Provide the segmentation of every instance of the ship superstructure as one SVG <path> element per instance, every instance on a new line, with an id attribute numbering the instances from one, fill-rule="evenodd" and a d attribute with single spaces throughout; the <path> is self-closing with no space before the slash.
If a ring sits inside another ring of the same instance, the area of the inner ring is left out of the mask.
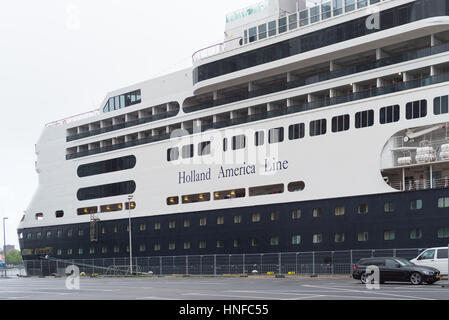
<path id="1" fill-rule="evenodd" d="M 45 254 L 61 259 L 86 259 L 128 256 L 128 216 L 132 216 L 133 254 L 141 257 L 203 254 L 280 252 L 374 248 L 398 248 L 439 246 L 448 242 L 449 234 L 449 118 L 448 114 L 449 48 L 449 2 L 445 0 L 333 0 L 311 5 L 304 1 L 267 0 L 227 15 L 224 42 L 193 53 L 193 67 L 109 93 L 97 111 L 48 124 L 36 145 L 36 170 L 39 176 L 39 187 L 18 228 L 23 259 L 34 260 Z"/>

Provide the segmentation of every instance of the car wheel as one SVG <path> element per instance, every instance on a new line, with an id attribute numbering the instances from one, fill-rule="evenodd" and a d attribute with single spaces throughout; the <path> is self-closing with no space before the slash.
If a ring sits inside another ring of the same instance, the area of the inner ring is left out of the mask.
<path id="1" fill-rule="evenodd" d="M 418 285 L 422 283 L 422 277 L 420 273 L 416 272 L 415 272 L 411 274 L 410 278 L 410 282 L 414 285 Z"/>
<path id="2" fill-rule="evenodd" d="M 365 273 L 363 273 L 362 272 L 361 277 L 360 279 L 362 284 L 368 284 L 369 281 L 368 280 L 369 274 Z"/>

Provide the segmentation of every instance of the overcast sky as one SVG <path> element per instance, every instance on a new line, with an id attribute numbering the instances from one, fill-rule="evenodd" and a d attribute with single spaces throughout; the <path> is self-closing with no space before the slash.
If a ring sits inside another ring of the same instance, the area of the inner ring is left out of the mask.
<path id="1" fill-rule="evenodd" d="M 0 103 L 1 108 L 0 143 L 0 217 L 8 217 L 6 235 L 8 244 L 18 245 L 16 228 L 37 187 L 37 175 L 34 169 L 35 156 L 34 147 L 46 123 L 97 108 L 108 92 L 190 66 L 192 53 L 197 50 L 223 40 L 226 13 L 257 3 L 259 0 L 173 0 L 169 1 L 137 0 L 16 0 L 0 2 Z M 0 242 L 3 246 L 3 229 L 0 228 Z"/>

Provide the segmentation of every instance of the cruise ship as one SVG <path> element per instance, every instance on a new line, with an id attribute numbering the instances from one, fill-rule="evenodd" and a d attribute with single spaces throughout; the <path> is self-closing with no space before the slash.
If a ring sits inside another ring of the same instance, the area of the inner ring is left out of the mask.
<path id="1" fill-rule="evenodd" d="M 303 0 L 265 0 L 226 15 L 224 42 L 194 52 L 190 68 L 110 92 L 97 110 L 47 124 L 36 145 L 36 170 L 40 183 L 18 227 L 20 247 L 29 275 L 34 269 L 27 262 L 47 262 L 42 257 L 66 260 L 125 257 L 149 257 L 396 248 L 420 248 L 446 246 L 449 240 L 449 0 L 338 0 L 310 2 Z"/>

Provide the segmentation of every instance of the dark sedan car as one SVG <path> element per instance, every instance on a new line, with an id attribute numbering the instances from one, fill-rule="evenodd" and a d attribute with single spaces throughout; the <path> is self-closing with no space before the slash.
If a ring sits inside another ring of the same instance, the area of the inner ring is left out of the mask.
<path id="1" fill-rule="evenodd" d="M 415 265 L 406 259 L 393 257 L 386 257 L 384 258 L 372 258 L 362 259 L 354 266 L 352 275 L 354 279 L 361 280 L 362 283 L 366 284 L 370 281 L 369 276 L 372 272 L 365 272 L 369 266 L 373 266 L 379 270 L 379 282 L 383 283 L 387 281 L 402 282 L 410 282 L 414 285 L 418 285 L 424 282 L 432 284 L 440 279 L 440 272 L 436 268 Z M 368 268 L 371 270 L 374 268 Z"/>

